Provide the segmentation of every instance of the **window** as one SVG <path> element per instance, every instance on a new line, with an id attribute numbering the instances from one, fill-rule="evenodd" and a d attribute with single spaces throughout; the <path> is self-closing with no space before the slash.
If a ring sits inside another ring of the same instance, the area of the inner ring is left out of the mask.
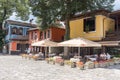
<path id="1" fill-rule="evenodd" d="M 31 32 L 31 36 L 30 34 L 31 39 L 33 39 L 33 32 Z"/>
<path id="2" fill-rule="evenodd" d="M 21 44 L 17 44 L 17 50 L 21 50 Z"/>
<path id="3" fill-rule="evenodd" d="M 28 32 L 27 30 L 26 35 L 29 35 L 29 31 Z"/>
<path id="4" fill-rule="evenodd" d="M 26 35 L 29 35 L 29 30 L 28 32 L 29 28 L 27 28 L 26 33 Z"/>
<path id="5" fill-rule="evenodd" d="M 63 37 L 62 35 L 61 40 L 64 41 L 64 36 Z"/>
<path id="6" fill-rule="evenodd" d="M 40 32 L 40 39 L 43 39 L 43 32 Z"/>
<path id="7" fill-rule="evenodd" d="M 19 35 L 22 35 L 23 33 L 23 28 L 20 28 L 18 32 Z"/>
<path id="8" fill-rule="evenodd" d="M 48 38 L 50 38 L 50 30 L 48 30 Z"/>
<path id="9" fill-rule="evenodd" d="M 12 34 L 17 34 L 17 29 L 18 28 L 14 27 L 12 29 Z"/>
<path id="10" fill-rule="evenodd" d="M 46 39 L 46 30 L 44 33 L 44 39 Z"/>
<path id="11" fill-rule="evenodd" d="M 37 38 L 37 32 L 34 32 L 33 37 L 34 40 L 38 39 Z"/>
<path id="12" fill-rule="evenodd" d="M 84 31 L 87 32 L 91 31 L 95 31 L 95 16 L 94 18 L 90 18 L 84 19 Z"/>
<path id="13" fill-rule="evenodd" d="M 29 44 L 25 44 L 26 48 L 29 48 Z"/>

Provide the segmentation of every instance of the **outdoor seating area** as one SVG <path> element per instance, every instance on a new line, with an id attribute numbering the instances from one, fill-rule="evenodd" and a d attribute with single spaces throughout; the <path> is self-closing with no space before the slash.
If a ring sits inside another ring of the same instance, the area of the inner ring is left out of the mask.
<path id="1" fill-rule="evenodd" d="M 85 54 L 81 53 L 81 51 L 82 49 L 88 47 L 86 48 L 91 47 L 101 47 L 101 44 L 95 42 L 82 38 L 78 37 L 80 38 L 75 38 L 70 40 L 58 43 L 53 42 L 49 40 L 45 40 L 41 41 L 38 42 L 33 44 L 33 46 L 41 46 L 46 47 L 50 48 L 48 47 L 75 47 L 78 48 L 75 52 L 73 48 L 73 51 L 71 52 L 68 51 L 68 53 L 66 56 L 65 53 L 66 51 L 62 52 L 58 54 L 59 53 L 48 53 L 50 52 L 46 50 L 48 48 L 46 48 L 45 54 L 44 54 L 41 52 L 36 53 L 36 54 L 29 53 L 29 50 L 28 51 L 29 54 L 21 54 L 22 58 L 29 59 L 29 60 L 32 59 L 36 61 L 39 60 L 46 60 L 47 63 L 50 64 L 64 66 L 66 65 L 71 67 L 72 68 L 77 68 L 82 70 L 86 69 L 101 68 L 105 68 L 113 65 L 117 65 L 120 64 L 120 57 L 111 57 L 113 56 L 108 53 L 104 53 L 104 52 L 97 54 L 99 53 L 89 54 Z"/>
<path id="2" fill-rule="evenodd" d="M 44 55 L 41 53 L 31 54 L 33 53 L 28 54 L 24 53 L 20 55 L 22 56 L 22 58 L 26 59 L 30 59 L 28 60 L 32 59 L 36 61 L 39 60 L 44 60 Z"/>
<path id="3" fill-rule="evenodd" d="M 21 54 L 22 58 L 25 59 L 31 60 L 31 59 L 36 61 L 39 60 L 44 60 L 49 64 L 64 66 L 70 66 L 72 68 L 77 68 L 83 70 L 87 69 L 100 68 L 104 68 L 114 65 L 119 65 L 120 63 L 120 57 L 111 57 L 113 56 L 108 53 L 102 53 L 98 55 L 99 54 L 89 55 L 85 55 L 84 57 L 76 55 L 75 54 L 72 58 L 66 59 L 65 58 L 63 53 L 58 55 L 57 55 L 54 53 L 49 54 L 48 57 L 45 58 L 42 52 L 40 52 L 36 54 L 30 54 L 32 53 L 28 54 L 24 54 L 26 53 Z"/>
<path id="4" fill-rule="evenodd" d="M 116 58 L 116 57 L 110 59 L 102 60 L 102 59 L 98 61 L 96 60 L 98 59 L 94 60 L 90 59 L 89 57 L 85 63 L 84 60 L 82 58 L 78 58 L 78 56 L 76 59 L 76 55 L 74 58 L 70 58 L 69 60 L 66 60 L 59 56 L 56 56 L 52 57 L 46 58 L 46 62 L 49 64 L 55 64 L 53 65 L 57 64 L 62 66 L 66 65 L 71 67 L 72 68 L 77 68 L 82 70 L 85 69 L 101 68 L 105 68 L 113 65 L 117 65 L 120 64 L 120 58 Z"/>

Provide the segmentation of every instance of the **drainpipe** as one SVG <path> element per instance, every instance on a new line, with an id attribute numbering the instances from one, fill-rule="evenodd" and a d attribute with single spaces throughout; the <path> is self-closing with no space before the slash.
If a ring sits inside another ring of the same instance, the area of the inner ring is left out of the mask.
<path id="1" fill-rule="evenodd" d="M 106 18 L 103 18 L 103 38 L 105 38 L 104 26 L 104 22 Z"/>
<path id="2" fill-rule="evenodd" d="M 9 44 L 9 55 L 11 55 L 11 41 Z"/>
<path id="3" fill-rule="evenodd" d="M 118 17 L 116 15 L 116 31 L 118 31 Z"/>
<path id="4" fill-rule="evenodd" d="M 103 18 L 103 38 L 105 38 L 105 30 L 104 32 L 105 28 L 104 30 L 105 26 L 104 28 L 104 22 L 106 18 Z M 105 53 L 105 46 L 102 46 L 102 52 Z"/>

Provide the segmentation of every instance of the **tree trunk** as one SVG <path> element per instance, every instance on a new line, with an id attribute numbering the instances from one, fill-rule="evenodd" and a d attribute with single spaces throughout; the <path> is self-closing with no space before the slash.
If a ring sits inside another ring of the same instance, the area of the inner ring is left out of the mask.
<path id="1" fill-rule="evenodd" d="M 2 30 L 2 23 L 0 21 L 0 30 Z"/>
<path id="2" fill-rule="evenodd" d="M 0 51 L 1 53 L 3 48 L 4 42 L 3 40 L 5 36 L 4 31 L 3 29 L 2 31 L 2 23 L 0 21 Z"/>
<path id="3" fill-rule="evenodd" d="M 65 40 L 69 40 L 70 38 L 70 27 L 69 23 L 71 11 L 71 2 L 72 1 L 68 0 L 66 2 L 66 12 L 67 12 L 65 17 L 66 23 L 66 29 L 65 36 Z"/>
<path id="4" fill-rule="evenodd" d="M 65 40 L 69 40 L 70 38 L 70 28 L 69 21 L 69 17 L 67 17 L 66 20 L 66 29 L 65 36 Z"/>

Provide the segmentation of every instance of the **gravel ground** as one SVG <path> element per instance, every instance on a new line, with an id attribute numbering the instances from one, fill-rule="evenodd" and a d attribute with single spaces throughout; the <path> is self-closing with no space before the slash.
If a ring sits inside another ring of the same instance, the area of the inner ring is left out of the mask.
<path id="1" fill-rule="evenodd" d="M 63 66 L 48 64 L 44 61 L 38 61 L 22 59 L 20 56 L 0 56 L 0 80 L 120 80 L 120 65 L 111 66 L 108 68 L 100 68 L 84 70 L 80 70 L 76 68 L 70 68 L 70 66 Z"/>

